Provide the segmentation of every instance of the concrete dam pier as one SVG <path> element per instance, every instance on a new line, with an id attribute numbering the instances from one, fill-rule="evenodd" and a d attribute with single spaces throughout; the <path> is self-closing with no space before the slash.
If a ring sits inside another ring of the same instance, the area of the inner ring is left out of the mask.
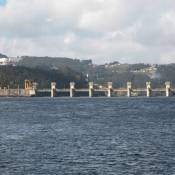
<path id="1" fill-rule="evenodd" d="M 40 97 L 49 96 L 53 98 L 54 97 L 71 97 L 69 98 L 76 97 L 101 97 L 105 96 L 108 97 L 118 97 L 125 96 L 129 97 L 136 96 L 144 96 L 148 97 L 155 96 L 165 96 L 167 97 L 174 96 L 175 89 L 172 88 L 170 82 L 165 82 L 164 88 L 152 88 L 151 86 L 151 82 L 146 82 L 145 87 L 146 88 L 135 88 L 133 87 L 131 82 L 127 82 L 126 87 L 127 88 L 117 88 L 119 89 L 113 88 L 112 82 L 108 82 L 106 86 L 104 86 L 96 87 L 93 82 L 89 82 L 89 84 L 88 88 L 78 89 L 75 88 L 75 84 L 74 82 L 70 82 L 70 87 L 66 89 L 57 89 L 55 81 L 51 83 L 51 88 L 49 89 L 40 89 L 38 88 L 38 84 L 34 82 L 33 84 L 30 80 L 25 80 L 25 85 L 24 89 L 19 89 L 21 88 L 14 89 L 6 88 L 0 89 L 0 96 L 3 97 Z"/>
<path id="2" fill-rule="evenodd" d="M 51 89 L 36 89 L 36 94 L 39 93 L 41 94 L 46 92 L 49 93 L 52 98 L 55 97 L 63 96 L 69 96 L 70 98 L 75 97 L 87 96 L 91 98 L 92 97 L 103 96 L 110 97 L 125 96 L 129 97 L 136 96 L 144 96 L 148 97 L 155 96 L 164 96 L 168 97 L 173 96 L 173 92 L 175 92 L 175 89 L 172 89 L 171 86 L 170 82 L 165 82 L 165 86 L 164 88 L 160 88 L 152 89 L 151 84 L 151 82 L 146 82 L 146 84 L 145 88 L 133 88 L 131 82 L 127 82 L 127 84 L 126 88 L 121 88 L 117 89 L 113 88 L 112 82 L 108 82 L 107 86 L 106 87 L 96 88 L 93 82 L 89 82 L 89 87 L 84 89 L 77 89 L 75 88 L 75 84 L 74 82 L 70 82 L 70 88 L 68 89 L 58 89 L 56 88 L 56 84 L 57 83 L 53 82 L 51 84 Z"/>

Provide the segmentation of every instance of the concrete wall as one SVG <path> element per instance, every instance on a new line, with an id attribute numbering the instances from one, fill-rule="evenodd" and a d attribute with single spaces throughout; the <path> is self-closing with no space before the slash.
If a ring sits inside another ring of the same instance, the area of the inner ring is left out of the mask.
<path id="1" fill-rule="evenodd" d="M 11 97 L 16 96 L 30 96 L 29 92 L 23 89 L 0 89 L 0 96 L 10 96 L 8 97 L 13 96 Z"/>

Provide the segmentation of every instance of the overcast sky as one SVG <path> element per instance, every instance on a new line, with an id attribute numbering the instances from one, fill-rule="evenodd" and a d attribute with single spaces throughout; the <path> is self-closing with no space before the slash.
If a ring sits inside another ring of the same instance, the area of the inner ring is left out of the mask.
<path id="1" fill-rule="evenodd" d="M 102 63 L 112 61 L 117 61 L 133 63 L 137 62 L 154 63 L 166 63 L 175 62 L 175 0 L 6 0 L 0 0 L 0 52 L 12 56 L 28 55 L 45 56 L 60 56 L 84 59 L 92 59 L 96 63 Z"/>

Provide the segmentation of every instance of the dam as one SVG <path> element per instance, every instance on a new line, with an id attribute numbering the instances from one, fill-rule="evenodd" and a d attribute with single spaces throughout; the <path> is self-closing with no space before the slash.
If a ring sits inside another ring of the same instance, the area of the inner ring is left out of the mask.
<path id="1" fill-rule="evenodd" d="M 151 82 L 146 82 L 145 84 L 145 88 L 135 88 L 131 82 L 127 82 L 126 87 L 127 88 L 113 88 L 113 83 L 109 82 L 104 86 L 97 87 L 93 82 L 89 82 L 88 87 L 86 88 L 76 88 L 75 84 L 74 82 L 70 82 L 70 88 L 58 89 L 57 86 L 56 82 L 52 82 L 50 88 L 46 89 L 40 89 L 38 88 L 38 84 L 36 82 L 32 82 L 28 80 L 25 80 L 25 84 L 24 89 L 17 88 L 17 89 L 4 88 L 0 88 L 0 97 L 45 97 L 50 96 L 51 98 L 56 97 L 71 97 L 69 98 L 76 97 L 91 97 L 89 98 L 96 97 L 105 97 L 105 96 L 109 98 L 112 97 L 119 97 L 123 96 L 130 97 L 135 96 L 133 97 L 140 96 L 144 96 L 148 97 L 157 96 L 165 96 L 167 97 L 174 96 L 175 90 L 171 87 L 171 83 L 169 82 L 165 82 L 165 84 L 163 88 L 152 88 L 151 86 Z"/>

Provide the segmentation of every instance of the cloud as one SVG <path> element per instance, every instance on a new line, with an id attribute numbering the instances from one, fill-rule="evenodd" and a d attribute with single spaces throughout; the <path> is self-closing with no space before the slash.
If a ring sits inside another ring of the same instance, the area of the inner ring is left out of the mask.
<path id="1" fill-rule="evenodd" d="M 175 62 L 175 5 L 174 0 L 141 0 L 112 0 L 63 0 L 9 0 L 2 6 L 0 6 L 0 52 L 2 52 L 12 56 L 22 55 L 55 56 L 64 56 L 76 58 L 92 59 L 97 63 L 103 63 L 107 61 L 112 61 L 116 60 L 129 63 L 139 62 L 164 63 Z"/>

